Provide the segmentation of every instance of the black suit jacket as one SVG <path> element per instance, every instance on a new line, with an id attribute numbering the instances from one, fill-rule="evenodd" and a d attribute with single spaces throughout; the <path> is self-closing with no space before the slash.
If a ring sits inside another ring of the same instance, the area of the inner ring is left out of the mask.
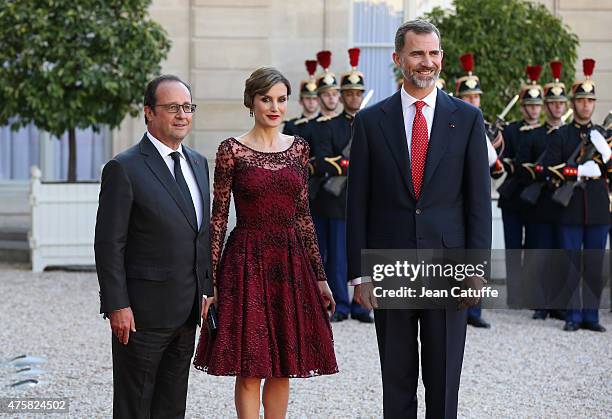
<path id="1" fill-rule="evenodd" d="M 206 159 L 198 153 L 183 145 L 184 153 L 194 173 L 202 198 L 203 217 L 200 230 L 188 216 L 187 205 L 173 176 L 156 148 L 145 134 L 140 143 L 121 153 L 107 163 L 103 169 L 95 236 L 95 257 L 100 288 L 101 314 L 130 306 L 133 310 L 136 328 L 167 328 L 181 326 L 193 313 L 199 321 L 199 311 L 203 294 L 212 295 L 210 240 L 209 232 L 210 204 L 208 168 Z"/>
<path id="2" fill-rule="evenodd" d="M 347 248 L 349 279 L 361 276 L 360 255 L 362 249 L 404 249 L 415 248 L 430 249 L 443 248 L 490 249 L 492 224 L 489 168 L 483 117 L 477 108 L 438 90 L 432 130 L 429 141 L 421 197 L 416 199 L 412 182 L 410 164 L 399 91 L 385 100 L 359 112 L 354 120 L 348 184 L 347 221 Z"/>

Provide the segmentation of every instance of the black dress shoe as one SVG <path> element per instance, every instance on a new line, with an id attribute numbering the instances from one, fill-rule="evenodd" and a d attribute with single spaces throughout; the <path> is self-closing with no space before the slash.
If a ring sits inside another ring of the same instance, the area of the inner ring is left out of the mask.
<path id="1" fill-rule="evenodd" d="M 348 315 L 337 312 L 335 312 L 332 317 L 330 321 L 334 323 L 339 322 L 346 320 L 347 320 L 348 316 Z"/>
<path id="2" fill-rule="evenodd" d="M 575 331 L 579 330 L 580 326 L 578 323 L 567 321 L 564 326 L 563 330 L 566 331 Z"/>
<path id="3" fill-rule="evenodd" d="M 362 323 L 366 323 L 369 324 L 374 323 L 374 319 L 371 317 L 369 313 L 361 313 L 359 314 L 351 314 L 351 318 L 357 320 Z"/>
<path id="4" fill-rule="evenodd" d="M 565 314 L 564 310 L 550 310 L 549 313 L 551 318 L 552 318 L 560 320 L 565 321 Z"/>
<path id="5" fill-rule="evenodd" d="M 548 311 L 546 310 L 535 310 L 532 316 L 532 319 L 537 320 L 544 320 L 546 319 L 548 315 Z"/>
<path id="6" fill-rule="evenodd" d="M 472 326 L 478 328 L 485 328 L 487 329 L 491 327 L 491 325 L 483 319 L 479 317 L 474 317 L 468 316 L 468 318 L 467 323 Z"/>
<path id="7" fill-rule="evenodd" d="M 581 324 L 581 328 L 587 330 L 598 332 L 604 332 L 607 330 L 599 323 L 590 323 L 584 322 Z"/>

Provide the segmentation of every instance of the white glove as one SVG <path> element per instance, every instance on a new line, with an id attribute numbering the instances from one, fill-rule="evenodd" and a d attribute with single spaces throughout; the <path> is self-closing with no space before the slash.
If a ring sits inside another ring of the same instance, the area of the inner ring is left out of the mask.
<path id="1" fill-rule="evenodd" d="M 597 163 L 592 160 L 590 160 L 580 165 L 579 164 L 577 174 L 578 178 L 583 177 L 597 177 L 601 176 L 601 171 Z"/>
<path id="2" fill-rule="evenodd" d="M 612 153 L 611 149 L 606 140 L 599 131 L 593 129 L 590 133 L 590 140 L 593 144 L 602 157 L 602 160 L 604 164 L 608 162 Z"/>
<path id="3" fill-rule="evenodd" d="M 497 160 L 497 154 L 494 148 L 486 135 L 485 136 L 485 140 L 487 145 L 487 149 L 488 161 L 489 167 L 493 166 Z"/>

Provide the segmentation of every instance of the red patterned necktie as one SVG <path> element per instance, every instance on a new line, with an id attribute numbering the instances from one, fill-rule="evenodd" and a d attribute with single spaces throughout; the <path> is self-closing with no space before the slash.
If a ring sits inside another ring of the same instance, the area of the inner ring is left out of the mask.
<path id="1" fill-rule="evenodd" d="M 411 159 L 412 179 L 415 193 L 417 200 L 420 196 L 428 145 L 428 132 L 427 123 L 422 111 L 422 110 L 426 103 L 422 101 L 417 101 L 415 104 L 416 111 L 412 128 L 411 155 Z"/>

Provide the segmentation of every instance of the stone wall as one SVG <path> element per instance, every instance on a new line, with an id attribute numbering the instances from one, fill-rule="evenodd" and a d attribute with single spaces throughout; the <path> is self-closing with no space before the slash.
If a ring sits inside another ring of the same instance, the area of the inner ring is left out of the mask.
<path id="1" fill-rule="evenodd" d="M 192 134 L 186 142 L 213 160 L 216 148 L 222 139 L 248 131 L 252 123 L 242 103 L 243 82 L 255 68 L 265 65 L 273 65 L 285 73 L 296 90 L 305 74 L 304 59 L 311 58 L 321 49 L 329 49 L 333 52 L 332 69 L 338 73 L 348 68 L 346 50 L 351 46 L 352 32 L 352 0 L 198 0 L 154 0 L 151 9 L 151 16 L 164 26 L 172 41 L 172 48 L 163 66 L 164 72 L 177 74 L 191 83 L 194 90 L 194 99 L 198 106 Z M 609 27 L 612 17 L 612 0 L 534 0 L 544 4 L 567 24 L 580 38 L 579 60 L 576 65 L 580 75 L 582 58 L 592 57 L 597 60 L 594 77 L 597 87 L 598 101 L 594 120 L 599 123 L 612 107 L 612 32 Z M 113 152 L 117 153 L 140 139 L 144 130 L 143 118 L 128 118 L 120 128 L 114 132 Z M 421 10 L 425 4 L 429 7 L 449 3 L 445 0 L 405 0 L 407 14 Z M 299 109 L 294 93 L 288 112 L 289 116 L 298 115 Z"/>

